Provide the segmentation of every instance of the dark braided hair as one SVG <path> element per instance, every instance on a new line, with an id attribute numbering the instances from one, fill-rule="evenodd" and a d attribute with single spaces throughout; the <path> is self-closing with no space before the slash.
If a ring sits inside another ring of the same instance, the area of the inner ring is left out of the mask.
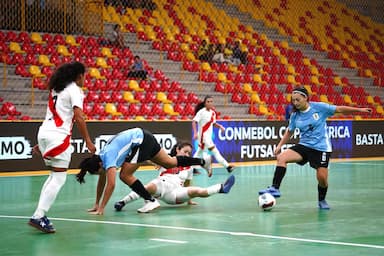
<path id="1" fill-rule="evenodd" d="M 94 155 L 91 157 L 89 157 L 83 160 L 80 164 L 79 169 L 80 167 L 80 172 L 76 175 L 76 179 L 81 185 L 81 183 L 85 183 L 84 177 L 88 171 L 91 174 L 98 174 L 100 167 L 101 160 L 99 155 Z"/>
<path id="2" fill-rule="evenodd" d="M 195 112 L 195 114 L 201 109 L 205 107 L 206 103 L 207 100 L 213 98 L 212 96 L 206 96 L 203 101 L 197 104 L 194 110 Z"/>
<path id="3" fill-rule="evenodd" d="M 78 76 L 85 74 L 85 65 L 79 62 L 72 62 L 70 63 L 66 63 L 58 67 L 51 77 L 49 81 L 48 86 L 50 90 L 54 90 L 56 92 L 60 92 L 64 90 L 68 84 L 75 81 L 80 77 Z"/>

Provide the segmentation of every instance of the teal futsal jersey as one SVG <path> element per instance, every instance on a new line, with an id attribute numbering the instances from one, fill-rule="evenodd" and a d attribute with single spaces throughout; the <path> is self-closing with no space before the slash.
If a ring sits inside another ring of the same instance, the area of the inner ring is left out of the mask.
<path id="1" fill-rule="evenodd" d="M 330 139 L 328 135 L 326 121 L 328 117 L 334 115 L 337 106 L 319 102 L 309 102 L 309 108 L 304 111 L 299 111 L 293 112 L 290 118 L 288 129 L 293 132 L 297 127 L 300 132 L 300 139 L 299 144 L 303 145 L 316 150 L 324 152 L 332 152 L 332 147 Z"/>
<path id="2" fill-rule="evenodd" d="M 132 128 L 134 129 L 129 129 L 121 132 L 116 135 L 109 140 L 108 141 L 100 152 L 100 157 L 102 161 L 104 170 L 106 170 L 111 167 L 121 167 L 125 160 L 127 156 L 131 154 L 134 148 L 136 148 L 142 144 L 144 138 L 144 134 L 142 128 Z"/>

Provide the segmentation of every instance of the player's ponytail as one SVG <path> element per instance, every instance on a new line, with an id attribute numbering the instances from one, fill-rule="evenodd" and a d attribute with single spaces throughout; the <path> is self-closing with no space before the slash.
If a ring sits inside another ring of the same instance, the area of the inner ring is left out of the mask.
<path id="1" fill-rule="evenodd" d="M 85 183 L 85 179 L 84 178 L 87 172 L 88 172 L 91 174 L 97 174 L 100 168 L 101 159 L 100 158 L 98 155 L 92 155 L 94 156 L 85 159 L 81 162 L 79 168 L 80 168 L 80 172 L 76 175 L 76 179 L 81 185 L 81 183 Z"/>

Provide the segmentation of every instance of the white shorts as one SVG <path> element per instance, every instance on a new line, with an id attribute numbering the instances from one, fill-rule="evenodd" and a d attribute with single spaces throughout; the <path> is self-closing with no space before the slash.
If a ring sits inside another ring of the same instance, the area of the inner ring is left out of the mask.
<path id="1" fill-rule="evenodd" d="M 212 139 L 212 136 L 205 136 L 201 139 L 203 140 L 199 140 L 199 147 L 204 150 L 205 149 L 209 149 L 215 147 L 215 145 Z"/>
<path id="2" fill-rule="evenodd" d="M 155 196 L 165 203 L 173 205 L 183 203 L 189 200 L 188 191 L 187 187 L 183 187 L 180 183 L 180 179 L 171 177 L 169 176 L 161 176 L 151 181 L 151 183 L 155 184 L 157 188 L 157 190 Z"/>
<path id="3" fill-rule="evenodd" d="M 38 145 L 44 160 L 46 166 L 60 168 L 68 168 L 71 160 L 72 147 L 70 143 L 70 135 L 42 132 L 39 131 L 38 136 Z"/>

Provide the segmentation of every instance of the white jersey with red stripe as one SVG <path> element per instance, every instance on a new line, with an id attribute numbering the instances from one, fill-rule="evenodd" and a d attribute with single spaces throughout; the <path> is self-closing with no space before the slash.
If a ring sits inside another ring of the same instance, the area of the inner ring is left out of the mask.
<path id="1" fill-rule="evenodd" d="M 168 204 L 180 204 L 185 202 L 189 200 L 188 191 L 187 187 L 183 187 L 186 180 L 192 180 L 193 176 L 193 167 L 176 167 L 171 169 L 159 168 L 159 176 L 155 179 L 150 182 L 155 184 L 157 189 L 156 190 L 155 197 L 160 199 Z"/>
<path id="2" fill-rule="evenodd" d="M 166 169 L 162 167 L 159 170 L 159 177 L 170 176 L 173 180 L 174 178 L 175 183 L 177 183 L 181 186 L 183 187 L 186 180 L 192 180 L 193 176 L 193 168 L 191 167 L 177 167 Z"/>
<path id="3" fill-rule="evenodd" d="M 212 139 L 213 128 L 213 124 L 216 123 L 216 113 L 213 109 L 208 109 L 204 107 L 197 112 L 193 119 L 193 121 L 197 122 L 198 126 L 198 135 L 199 145 L 203 150 L 205 147 L 209 148 L 213 146 L 214 146 Z"/>
<path id="4" fill-rule="evenodd" d="M 38 144 L 46 165 L 61 168 L 68 168 L 71 158 L 71 153 L 70 142 L 74 118 L 74 114 L 73 107 L 76 106 L 82 109 L 83 105 L 84 95 L 81 89 L 73 82 L 65 88 L 65 89 L 58 93 L 52 90 L 50 91 L 46 115 L 45 119 L 39 129 L 38 136 Z"/>
<path id="5" fill-rule="evenodd" d="M 73 121 L 74 113 L 73 109 L 75 106 L 83 109 L 84 94 L 80 87 L 75 84 L 77 83 L 73 82 L 62 91 L 58 93 L 53 90 L 50 91 L 48 104 L 45 119 L 43 123 L 39 129 L 44 132 L 55 133 L 60 133 L 68 135 L 71 135 L 73 125 Z"/>

